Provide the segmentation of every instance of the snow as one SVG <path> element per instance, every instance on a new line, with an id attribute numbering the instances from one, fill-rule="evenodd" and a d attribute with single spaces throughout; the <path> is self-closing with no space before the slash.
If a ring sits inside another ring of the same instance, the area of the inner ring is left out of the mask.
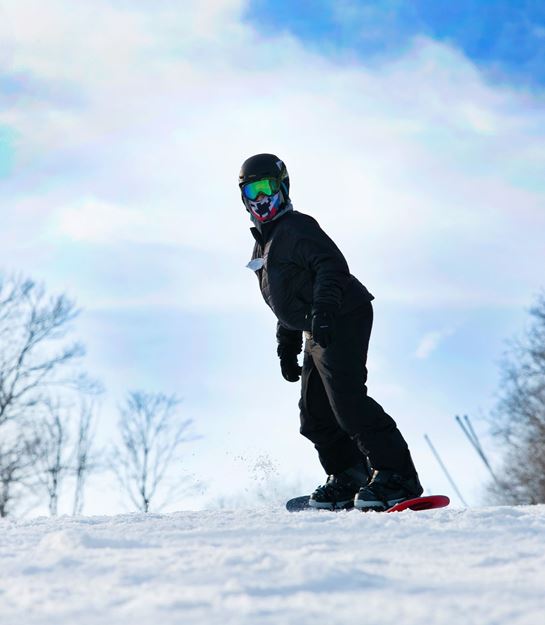
<path id="1" fill-rule="evenodd" d="M 215 510 L 166 514 L 46 518 L 0 522 L 0 609 L 2 625 L 170 624 L 335 624 L 364 623 L 368 625 L 538 625 L 545 622 L 545 506 L 447 509 L 392 514 L 314 511 L 290 514 L 279 507 L 236 511 Z"/>

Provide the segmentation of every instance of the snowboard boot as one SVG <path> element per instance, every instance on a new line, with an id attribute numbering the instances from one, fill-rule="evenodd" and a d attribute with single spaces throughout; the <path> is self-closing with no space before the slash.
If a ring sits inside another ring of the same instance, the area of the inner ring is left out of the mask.
<path id="1" fill-rule="evenodd" d="M 418 497 L 422 494 L 423 490 L 416 473 L 409 475 L 402 475 L 393 471 L 385 470 L 375 470 L 371 479 L 367 485 L 362 487 L 354 498 L 354 507 L 363 511 L 372 510 L 383 511 L 402 501 Z"/>
<path id="2" fill-rule="evenodd" d="M 370 480 L 370 475 L 367 464 L 362 463 L 336 474 L 329 476 L 325 484 L 320 486 L 310 495 L 309 502 L 309 506 L 313 508 L 333 510 L 347 508 L 352 508 L 354 501 L 354 497 L 358 491 Z"/>

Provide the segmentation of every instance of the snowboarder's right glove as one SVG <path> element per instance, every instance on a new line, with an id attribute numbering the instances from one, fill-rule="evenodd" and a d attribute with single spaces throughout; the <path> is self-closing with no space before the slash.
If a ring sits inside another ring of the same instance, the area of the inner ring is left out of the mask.
<path id="1" fill-rule="evenodd" d="M 302 368 L 299 366 L 297 358 L 302 349 L 302 331 L 288 330 L 278 321 L 276 336 L 278 342 L 277 353 L 280 359 L 281 370 L 284 378 L 290 382 L 296 382 L 300 379 Z"/>
<path id="2" fill-rule="evenodd" d="M 335 316 L 332 312 L 326 311 L 315 311 L 312 316 L 311 332 L 313 340 L 323 348 L 325 348 L 333 342 L 335 331 Z"/>
<path id="3" fill-rule="evenodd" d="M 290 382 L 297 382 L 300 378 L 302 370 L 301 366 L 298 363 L 297 354 L 291 353 L 285 353 L 280 356 L 280 361 L 281 371 L 284 378 L 285 379 Z"/>

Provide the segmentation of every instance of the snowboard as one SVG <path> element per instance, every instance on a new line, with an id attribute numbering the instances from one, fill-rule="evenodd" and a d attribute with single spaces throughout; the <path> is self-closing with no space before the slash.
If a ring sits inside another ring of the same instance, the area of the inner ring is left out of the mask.
<path id="1" fill-rule="evenodd" d="M 450 500 L 447 496 L 441 495 L 430 495 L 406 500 L 394 505 L 383 512 L 398 512 L 409 509 L 415 511 L 425 510 L 445 507 L 449 505 Z M 290 512 L 297 512 L 307 510 L 317 511 L 322 509 L 313 508 L 309 504 L 309 495 L 292 498 L 286 504 L 286 509 Z M 342 510 L 352 510 L 354 505 L 350 504 L 344 507 L 331 510 L 325 510 L 334 512 Z"/>

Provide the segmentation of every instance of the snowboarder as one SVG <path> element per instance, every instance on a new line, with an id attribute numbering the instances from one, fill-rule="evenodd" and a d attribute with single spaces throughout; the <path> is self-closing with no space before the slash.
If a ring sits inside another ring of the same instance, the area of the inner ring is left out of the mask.
<path id="1" fill-rule="evenodd" d="M 256 272 L 263 297 L 277 318 L 277 350 L 283 377 L 292 383 L 301 380 L 300 433 L 313 442 L 328 479 L 311 494 L 310 507 L 333 509 L 354 505 L 358 509 L 385 509 L 398 502 L 421 495 L 423 491 L 407 445 L 394 421 L 367 392 L 366 358 L 373 320 L 372 295 L 350 272 L 343 254 L 312 217 L 294 210 L 289 197 L 290 183 L 285 163 L 273 154 L 257 154 L 243 162 L 239 177 L 242 200 L 254 225 L 251 229 L 255 242 L 252 258 L 248 266 Z M 298 364 L 303 332 L 306 337 L 302 369 Z"/>

